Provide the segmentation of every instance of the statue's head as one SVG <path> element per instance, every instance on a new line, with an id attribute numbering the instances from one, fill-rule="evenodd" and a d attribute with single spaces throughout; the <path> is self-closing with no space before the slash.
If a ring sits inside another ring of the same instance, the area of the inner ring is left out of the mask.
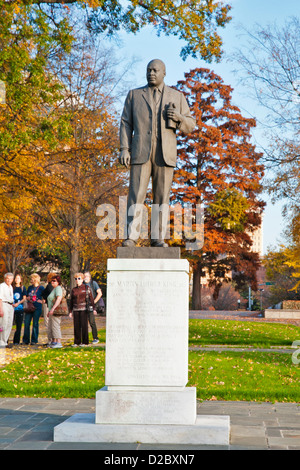
<path id="1" fill-rule="evenodd" d="M 146 74 L 147 80 L 149 86 L 158 86 L 162 83 L 163 83 L 165 75 L 166 75 L 166 68 L 164 62 L 158 59 L 153 59 L 155 60 L 151 60 L 147 66 L 147 70 Z"/>

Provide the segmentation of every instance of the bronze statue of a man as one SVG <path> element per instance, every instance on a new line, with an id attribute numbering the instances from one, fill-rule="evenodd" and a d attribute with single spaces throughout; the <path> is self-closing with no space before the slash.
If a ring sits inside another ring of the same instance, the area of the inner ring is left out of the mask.
<path id="1" fill-rule="evenodd" d="M 144 204 L 150 177 L 152 177 L 153 203 L 159 206 L 168 205 L 174 170 L 176 165 L 177 149 L 176 130 L 178 129 L 186 134 L 192 132 L 195 126 L 195 122 L 191 115 L 185 96 L 180 92 L 165 85 L 164 80 L 166 73 L 165 65 L 161 60 L 155 59 L 148 64 L 146 74 L 148 85 L 129 91 L 125 102 L 120 124 L 120 163 L 130 168 L 130 180 L 127 207 L 127 230 L 128 238 L 123 242 L 123 246 L 134 246 L 136 242 L 132 234 L 132 226 L 135 216 L 134 211 L 128 209 Z M 169 246 L 164 242 L 165 234 L 162 227 L 157 238 L 151 240 L 151 246 L 165 247 Z"/>

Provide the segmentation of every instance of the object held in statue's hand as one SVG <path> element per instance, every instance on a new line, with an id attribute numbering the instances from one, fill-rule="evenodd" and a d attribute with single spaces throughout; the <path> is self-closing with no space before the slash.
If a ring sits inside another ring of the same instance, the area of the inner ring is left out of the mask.
<path id="1" fill-rule="evenodd" d="M 176 129 L 177 125 L 176 127 L 176 122 L 172 119 L 171 118 L 167 118 L 167 128 L 174 129 Z M 167 110 L 171 109 L 175 109 L 176 108 L 175 104 L 170 102 L 167 107 Z"/>

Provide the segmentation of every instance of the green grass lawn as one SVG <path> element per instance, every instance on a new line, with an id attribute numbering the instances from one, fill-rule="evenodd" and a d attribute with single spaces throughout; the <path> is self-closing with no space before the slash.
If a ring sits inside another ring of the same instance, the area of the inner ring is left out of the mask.
<path id="1" fill-rule="evenodd" d="M 197 398 L 204 400 L 235 400 L 279 402 L 300 402 L 300 366 L 292 363 L 291 355 L 286 353 L 245 352 L 241 353 L 229 350 L 220 352 L 212 351 L 198 352 L 189 352 L 189 379 L 188 386 L 197 386 Z"/>
<path id="2" fill-rule="evenodd" d="M 280 347 L 291 347 L 294 340 L 300 340 L 300 328 L 294 325 L 288 324 L 241 321 L 210 320 L 191 319 L 189 325 L 189 341 L 190 345 L 201 346 L 211 345 L 215 344 L 248 347 L 252 346 L 261 348 Z"/>
<path id="3" fill-rule="evenodd" d="M 282 347 L 291 347 L 294 340 L 300 340 L 300 328 L 294 325 L 288 324 L 241 321 L 232 321 L 204 319 L 191 319 L 189 322 L 189 344 L 195 346 L 220 345 L 248 347 L 252 346 L 259 348 Z M 105 329 L 100 329 L 98 335 L 100 342 L 105 343 Z M 90 333 L 90 341 L 92 341 L 92 337 Z"/>
<path id="4" fill-rule="evenodd" d="M 281 401 L 300 402 L 300 365 L 292 362 L 291 352 L 260 352 L 247 350 L 240 352 L 224 350 L 223 352 L 198 350 L 189 352 L 189 381 L 187 385 L 197 387 L 197 398 L 205 400 L 234 400 Z M 64 398 L 95 398 L 95 392 L 104 385 L 105 373 L 105 351 L 102 347 L 70 348 L 57 350 L 45 349 L 5 366 L 0 369 L 0 396 L 18 396 Z M 273 347 L 291 347 L 294 340 L 300 340 L 300 328 L 292 325 L 239 321 L 209 320 L 190 320 L 190 346 L 224 345 L 231 346 L 268 348 Z M 105 342 L 105 330 L 100 330 L 100 341 Z"/>
<path id="5" fill-rule="evenodd" d="M 105 367 L 105 349 L 98 347 L 74 348 L 73 347 L 60 349 L 45 349 L 10 364 L 0 370 L 1 377 L 0 386 L 0 396 L 12 396 L 45 397 L 60 398 L 64 397 L 75 398 L 94 398 L 97 390 L 104 386 L 105 377 L 104 365 Z"/>

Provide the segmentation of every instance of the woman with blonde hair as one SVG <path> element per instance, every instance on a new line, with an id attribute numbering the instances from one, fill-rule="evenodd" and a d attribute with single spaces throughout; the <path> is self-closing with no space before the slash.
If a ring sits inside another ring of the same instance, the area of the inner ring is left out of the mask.
<path id="1" fill-rule="evenodd" d="M 30 276 L 30 280 L 31 284 L 27 290 L 27 309 L 25 309 L 24 330 L 23 340 L 23 344 L 29 344 L 34 345 L 38 343 L 39 327 L 39 321 L 42 311 L 42 295 L 44 288 L 40 283 L 40 277 L 36 272 Z M 33 321 L 31 337 L 31 342 L 30 339 L 30 330 L 31 320 Z"/>

